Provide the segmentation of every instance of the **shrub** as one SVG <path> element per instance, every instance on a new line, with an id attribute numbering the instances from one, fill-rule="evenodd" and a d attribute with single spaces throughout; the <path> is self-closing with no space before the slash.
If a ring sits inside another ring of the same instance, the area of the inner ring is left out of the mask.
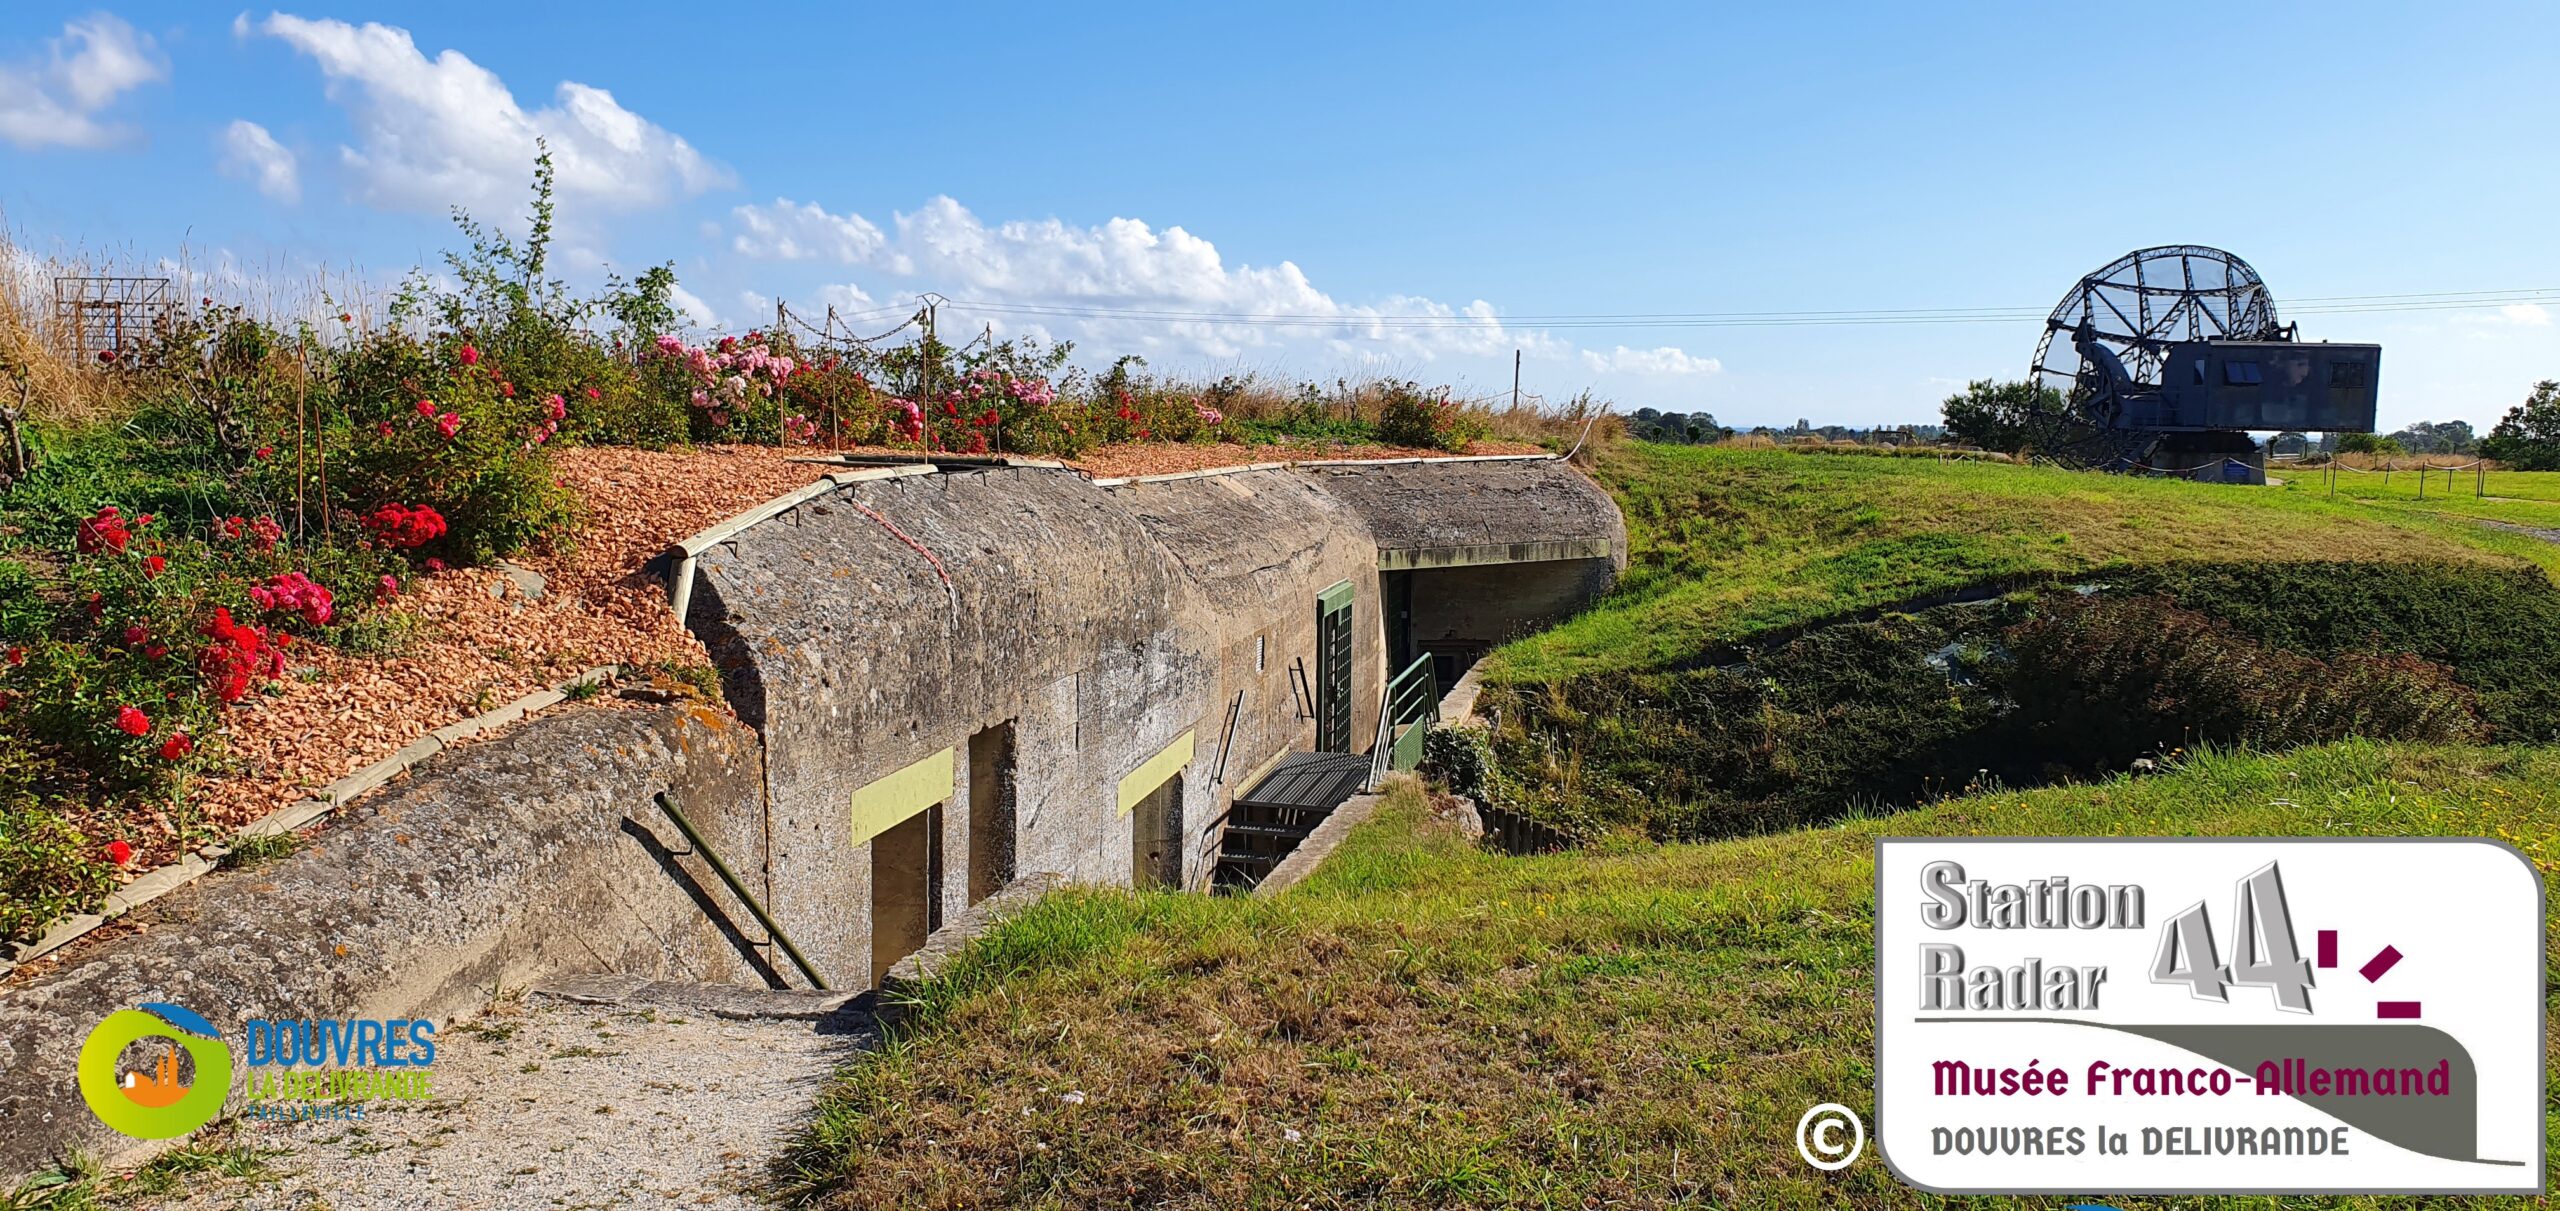
<path id="1" fill-rule="evenodd" d="M 2477 695 L 2480 714 L 2497 740 L 2539 742 L 2560 739 L 2560 591 L 2540 569 L 2469 564 L 2327 561 L 2286 563 L 2240 562 L 2177 564 L 2111 573 L 2106 578 L 2118 592 L 2157 594 L 2212 617 L 2259 644 L 2333 661 L 2346 653 L 2381 658 L 2405 652 L 2444 667 Z"/>
<path id="2" fill-rule="evenodd" d="M 353 424 L 347 447 L 333 466 L 331 487 L 345 516 L 379 522 L 386 507 L 430 510 L 446 524 L 441 536 L 402 548 L 417 558 L 438 557 L 457 562 L 481 562 L 555 541 L 574 520 L 574 499 L 558 483 L 546 451 L 568 408 L 552 394 L 539 398 L 513 381 L 513 371 L 466 339 L 452 338 L 435 347 L 395 330 L 373 335 L 347 356 L 340 408 Z"/>
<path id="3" fill-rule="evenodd" d="M 58 918 L 95 909 L 114 885 L 113 866 L 103 858 L 105 848 L 61 815 L 40 805 L 33 791 L 37 759 L 20 736 L 0 734 L 0 942 L 31 940 Z"/>
<path id="4" fill-rule="evenodd" d="M 2478 740 L 2483 732 L 2473 695 L 2443 666 L 2409 654 L 2339 656 L 2334 662 L 2253 643 L 2228 624 L 2155 595 L 2079 597 L 2061 594 L 2004 635 L 2010 653 L 2000 678 L 2036 744 L 2057 762 L 2083 769 L 2120 768 L 2142 754 L 2203 743 L 2290 747 L 2358 735 L 2379 739 L 2434 741 Z"/>
<path id="5" fill-rule="evenodd" d="M 1427 393 L 1411 382 L 1386 384 L 1376 427 L 1378 440 L 1393 445 L 1454 452 L 1463 451 L 1470 443 L 1483 435 L 1482 421 L 1451 400 L 1445 388 L 1436 393 Z"/>

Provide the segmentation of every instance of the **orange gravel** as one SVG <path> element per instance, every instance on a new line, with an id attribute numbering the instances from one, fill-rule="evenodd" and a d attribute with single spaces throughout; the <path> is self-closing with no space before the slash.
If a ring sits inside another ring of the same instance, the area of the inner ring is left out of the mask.
<path id="1" fill-rule="evenodd" d="M 537 692 L 599 664 L 705 663 L 708 655 L 668 610 L 665 582 L 645 566 L 680 539 L 819 478 L 834 467 L 788 460 L 821 451 L 750 446 L 707 446 L 660 452 L 615 447 L 567 448 L 557 454 L 562 482 L 585 500 L 584 516 L 568 551 L 520 561 L 548 581 L 541 599 L 527 601 L 497 569 L 466 569 L 414 576 L 398 607 L 414 629 L 394 655 L 357 655 L 314 646 L 300 647 L 286 679 L 227 714 L 221 734 L 231 759 L 226 770 L 191 787 L 190 810 L 226 832 L 311 795 L 338 778 L 388 757 L 424 734 Z M 1320 443 L 1265 445 L 1148 443 L 1101 448 L 1071 463 L 1096 477 L 1153 475 L 1269 461 L 1433 456 L 1435 452 L 1387 446 Z M 159 815 L 129 823 L 136 874 L 177 858 L 175 820 Z M 1535 445 L 1487 442 L 1471 454 L 1537 453 Z"/>
<path id="2" fill-rule="evenodd" d="M 295 666 L 283 682 L 227 714 L 222 734 L 232 761 L 228 770 L 197 785 L 190 799 L 194 810 L 227 831 L 309 796 L 336 779 L 388 757 L 424 734 L 542 690 L 599 664 L 703 663 L 707 654 L 668 610 L 665 582 L 642 569 L 677 540 L 822 476 L 829 468 L 786 461 L 786 452 L 762 447 L 703 447 L 681 453 L 612 448 L 567 449 L 559 455 L 561 479 L 587 502 L 574 544 L 565 555 L 530 556 L 520 561 L 548 581 L 541 599 L 529 601 L 496 569 L 469 569 L 414 576 L 398 607 L 415 628 L 397 654 L 366 657 L 313 646 L 297 648 Z M 141 823 L 135 871 L 175 859 L 175 828 L 164 817 Z"/>

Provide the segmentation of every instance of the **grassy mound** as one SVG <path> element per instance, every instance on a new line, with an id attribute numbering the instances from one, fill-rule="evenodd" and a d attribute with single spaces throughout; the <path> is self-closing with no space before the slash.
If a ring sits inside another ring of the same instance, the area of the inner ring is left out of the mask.
<path id="1" fill-rule="evenodd" d="M 2010 464 L 1904 458 L 1814 457 L 1782 451 L 1617 443 L 1600 451 L 1595 474 L 1617 499 L 1629 526 L 1630 566 L 1616 593 L 1583 616 L 1495 653 L 1487 677 L 1493 681 L 1546 682 L 1573 674 L 1691 664 L 1777 631 L 1998 582 L 2190 561 L 2431 561 L 2560 571 L 2560 547 L 2519 532 L 2483 527 L 2448 501 L 2331 502 L 2308 485 L 2269 490 L 2092 474 Z M 2542 490 L 2541 478 L 2502 472 L 2492 485 L 2499 491 Z M 2560 528 L 2560 506 L 2520 502 L 2505 508 L 2536 510 Z"/>
<path id="2" fill-rule="evenodd" d="M 2560 755 L 2525 749 L 2377 745 L 2359 740 L 2276 756 L 2199 754 L 2162 777 L 1956 799 L 1881 821 L 1703 845 L 1639 845 L 1539 858 L 1496 857 L 1433 823 L 1419 792 L 1407 786 L 1308 883 L 1272 901 L 1090 891 L 1055 896 L 989 937 L 922 992 L 920 1012 L 889 1046 L 843 1073 L 795 1157 L 802 1194 L 827 1205 L 1155 1207 L 1727 1205 L 1884 1207 L 1916 1203 L 1871 1157 L 1834 1176 L 1804 1166 L 1787 1136 L 1804 1107 L 1831 1099 L 1869 1110 L 1872 1043 L 1872 841 L 1877 834 L 2294 835 L 2492 835 L 2518 843 L 2548 873 L 2560 854 Z M 2217 1200 L 2215 1206 L 2281 1206 L 2281 1200 Z"/>
<path id="3" fill-rule="evenodd" d="M 1634 823 L 1666 838 L 1734 835 L 1831 820 L 1856 805 L 1902 805 L 1980 785 L 2041 783 L 2121 770 L 2137 758 L 2202 743 L 2278 748 L 2351 736 L 2429 741 L 2548 740 L 2560 730 L 2560 595 L 2547 568 L 2560 548 L 2528 534 L 2480 525 L 2451 498 L 2335 501 L 2311 493 L 2093 475 L 1999 464 L 1815 457 L 1772 451 L 1630 446 L 1607 451 L 1598 471 L 1629 517 L 1634 567 L 1618 592 L 1569 625 L 1497 652 L 1487 671 L 1499 795 L 1513 805 L 1588 833 Z M 2536 491 L 2532 477 L 2502 473 L 2502 487 Z"/>

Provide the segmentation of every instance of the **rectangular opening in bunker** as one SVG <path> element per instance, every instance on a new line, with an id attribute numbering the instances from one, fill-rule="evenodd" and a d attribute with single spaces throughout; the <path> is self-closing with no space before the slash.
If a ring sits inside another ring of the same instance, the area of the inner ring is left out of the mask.
<path id="1" fill-rule="evenodd" d="M 942 805 L 937 804 L 907 818 L 871 839 L 871 914 L 872 984 L 877 985 L 898 961 L 920 949 L 939 921 Z"/>
<path id="2" fill-rule="evenodd" d="M 1015 879 L 1016 812 L 1015 725 L 1009 721 L 974 733 L 968 745 L 968 904 L 976 904 Z"/>
<path id="3" fill-rule="evenodd" d="M 1132 885 L 1139 889 L 1180 887 L 1182 876 L 1182 775 L 1176 773 L 1135 805 L 1131 817 L 1132 853 Z"/>

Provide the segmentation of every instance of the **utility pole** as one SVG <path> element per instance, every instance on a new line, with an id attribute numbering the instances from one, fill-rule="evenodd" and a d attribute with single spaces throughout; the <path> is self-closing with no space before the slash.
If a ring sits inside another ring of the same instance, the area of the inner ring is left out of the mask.
<path id="1" fill-rule="evenodd" d="M 1513 412 L 1517 411 L 1519 403 L 1522 351 L 1515 347 L 1515 357 L 1514 380 L 1511 393 L 1511 405 Z"/>
<path id="2" fill-rule="evenodd" d="M 922 356 L 922 393 L 918 403 L 920 411 L 920 429 L 918 437 L 920 445 L 929 447 L 928 427 L 932 423 L 933 391 L 933 372 L 939 356 L 936 346 L 935 328 L 938 306 L 943 299 L 938 295 L 929 293 L 921 297 L 922 309 L 920 317 L 923 333 L 920 349 Z"/>

